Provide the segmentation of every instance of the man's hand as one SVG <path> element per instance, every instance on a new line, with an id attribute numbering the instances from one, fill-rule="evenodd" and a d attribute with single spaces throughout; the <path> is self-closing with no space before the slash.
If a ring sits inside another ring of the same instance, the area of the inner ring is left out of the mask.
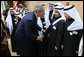
<path id="1" fill-rule="evenodd" d="M 14 23 L 17 24 L 17 22 Z"/>
<path id="2" fill-rule="evenodd" d="M 55 48 L 56 52 L 58 49 L 56 45 Z"/>
<path id="3" fill-rule="evenodd" d="M 39 35 L 41 36 L 38 36 L 37 40 L 41 40 L 45 37 L 43 35 Z"/>

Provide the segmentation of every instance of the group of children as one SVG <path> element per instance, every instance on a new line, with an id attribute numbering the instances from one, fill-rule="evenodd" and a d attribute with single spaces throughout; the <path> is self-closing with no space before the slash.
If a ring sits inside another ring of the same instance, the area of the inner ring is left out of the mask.
<path id="1" fill-rule="evenodd" d="M 45 30 L 43 31 L 38 31 L 39 36 L 40 35 L 44 35 L 44 39 L 42 39 L 42 40 L 38 42 L 39 47 L 38 50 L 39 51 L 38 55 L 41 56 L 78 56 L 78 52 L 80 40 L 82 36 L 83 32 L 82 29 L 83 31 L 83 24 L 81 20 L 80 16 L 76 9 L 74 5 L 67 5 L 65 6 L 61 3 L 49 3 L 48 9 L 46 11 L 44 3 L 43 5 L 45 12 L 44 16 L 41 18 L 42 17 L 38 17 L 37 24 L 43 29 Z M 15 41 L 15 37 L 14 37 L 16 29 L 17 29 L 18 25 L 23 18 L 21 14 L 21 12 L 14 12 L 16 11 L 12 8 L 10 8 L 8 12 L 8 14 L 6 20 L 6 25 L 9 31 L 10 36 L 11 35 L 12 51 L 16 52 L 16 45 L 14 39 Z M 83 51 L 82 54 L 83 56 Z M 83 46 L 82 47 L 83 49 Z"/>
<path id="2" fill-rule="evenodd" d="M 40 45 L 38 46 L 43 46 L 39 49 L 41 50 L 40 52 L 42 55 L 42 52 L 48 54 L 46 55 L 49 56 L 77 56 L 78 54 L 79 43 L 83 33 L 82 31 L 83 29 L 83 24 L 79 14 L 76 9 L 74 5 L 67 5 L 65 6 L 61 3 L 49 3 L 49 6 L 47 12 L 45 9 L 45 14 L 44 18 L 40 18 L 40 21 L 38 18 L 38 22 L 37 22 L 39 26 L 45 30 L 45 32 L 39 31 L 39 35 L 45 35 L 44 39 L 42 40 Z M 47 19 L 47 23 L 46 21 Z M 44 49 L 44 52 L 43 51 Z"/>

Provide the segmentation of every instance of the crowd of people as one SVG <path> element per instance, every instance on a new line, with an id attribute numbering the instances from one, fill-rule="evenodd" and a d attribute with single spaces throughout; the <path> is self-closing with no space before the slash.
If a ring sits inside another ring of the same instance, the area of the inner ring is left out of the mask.
<path id="1" fill-rule="evenodd" d="M 8 4 L 6 6 L 5 4 L 6 10 L 3 11 L 3 15 L 5 16 L 4 22 L 1 18 L 1 55 L 4 56 L 11 56 L 10 53 L 8 46 L 7 38 L 10 38 L 11 40 L 12 50 L 13 52 L 17 52 L 18 55 L 23 56 L 83 56 L 83 23 L 81 19 L 79 14 L 74 5 L 71 5 L 68 1 L 65 6 L 61 3 L 56 3 L 50 2 L 47 8 L 46 9 L 45 4 L 41 3 L 43 4 L 36 5 L 33 12 L 30 12 L 29 9 L 25 8 L 24 8 L 22 4 L 19 4 L 18 12 L 15 11 L 14 8 L 10 8 Z"/>

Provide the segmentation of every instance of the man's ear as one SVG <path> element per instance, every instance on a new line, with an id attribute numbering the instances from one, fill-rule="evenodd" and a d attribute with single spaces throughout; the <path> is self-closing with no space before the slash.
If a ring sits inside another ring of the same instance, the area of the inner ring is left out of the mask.
<path id="1" fill-rule="evenodd" d="M 39 10 L 38 13 L 41 13 Z"/>
<path id="2" fill-rule="evenodd" d="M 37 11 L 35 12 L 38 14 L 41 12 Z"/>

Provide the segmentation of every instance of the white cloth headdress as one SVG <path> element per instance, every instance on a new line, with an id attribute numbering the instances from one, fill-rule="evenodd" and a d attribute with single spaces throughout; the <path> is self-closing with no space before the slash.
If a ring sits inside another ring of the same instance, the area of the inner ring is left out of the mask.
<path id="1" fill-rule="evenodd" d="M 16 12 L 15 16 L 17 16 L 22 19 L 23 18 L 20 12 Z"/>
<path id="2" fill-rule="evenodd" d="M 46 18 L 49 19 L 49 14 L 50 10 L 49 6 L 53 6 L 54 8 L 54 3 L 52 2 L 50 2 L 48 7 L 45 13 L 46 14 Z M 53 14 L 52 15 L 53 17 Z M 51 17 L 51 19 L 52 19 L 52 18 Z"/>
<path id="3" fill-rule="evenodd" d="M 54 7 L 59 6 L 63 7 L 65 6 L 61 3 L 54 3 Z"/>
<path id="4" fill-rule="evenodd" d="M 29 11 L 28 7 L 27 9 L 26 7 L 23 11 L 23 18 Z M 27 12 L 25 11 L 28 10 Z"/>
<path id="5" fill-rule="evenodd" d="M 54 11 L 53 15 L 54 15 L 56 10 L 60 13 L 61 17 L 55 21 L 52 25 L 56 24 L 58 21 L 62 20 L 66 21 L 66 19 L 64 15 L 64 8 L 60 6 L 56 6 L 55 8 L 54 6 Z"/>
<path id="6" fill-rule="evenodd" d="M 9 28 L 10 35 L 12 35 L 13 27 L 12 19 L 10 11 L 12 11 L 17 12 L 12 8 L 10 8 L 8 12 L 8 14 L 6 20 L 7 27 Z"/>
<path id="7" fill-rule="evenodd" d="M 69 26 L 68 26 L 67 30 L 70 31 L 83 29 L 83 23 L 81 19 L 79 14 L 74 6 L 75 5 L 68 5 L 70 6 L 65 6 L 64 9 L 65 11 L 64 12 L 68 14 L 70 17 L 74 19 L 74 22 Z"/>

